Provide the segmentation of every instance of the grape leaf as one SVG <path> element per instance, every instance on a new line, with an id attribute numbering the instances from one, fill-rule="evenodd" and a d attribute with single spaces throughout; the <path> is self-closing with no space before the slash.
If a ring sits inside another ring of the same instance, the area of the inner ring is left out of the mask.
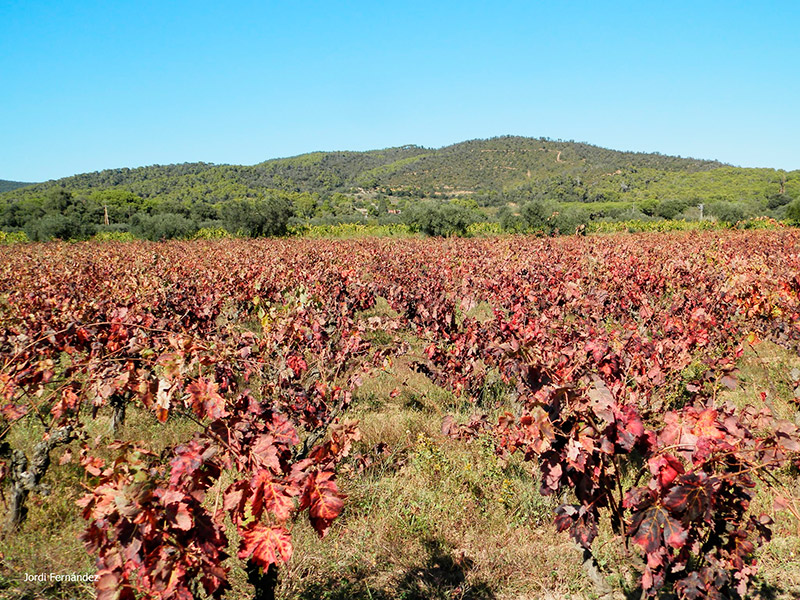
<path id="1" fill-rule="evenodd" d="M 340 493 L 333 479 L 334 473 L 329 471 L 314 471 L 307 477 L 300 503 L 300 510 L 309 507 L 309 516 L 312 526 L 321 538 L 325 536 L 331 524 L 342 512 L 344 495 Z"/>
<path id="2" fill-rule="evenodd" d="M 281 562 L 288 562 L 292 555 L 293 550 L 289 533 L 284 527 L 271 527 L 256 523 L 241 532 L 243 545 L 237 556 L 242 559 L 250 559 L 265 569 L 271 565 Z"/>
<path id="3" fill-rule="evenodd" d="M 288 520 L 294 507 L 293 497 L 299 495 L 299 489 L 293 485 L 286 486 L 275 481 L 271 472 L 266 469 L 262 469 L 257 472 L 250 485 L 252 495 L 251 499 L 253 515 L 258 519 L 264 510 L 268 511 L 280 522 Z"/>

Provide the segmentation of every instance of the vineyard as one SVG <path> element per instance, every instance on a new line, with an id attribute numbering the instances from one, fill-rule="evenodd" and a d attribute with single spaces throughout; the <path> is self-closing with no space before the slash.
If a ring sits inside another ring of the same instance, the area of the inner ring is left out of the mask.
<path id="1" fill-rule="evenodd" d="M 282 240 L 27 244 L 0 248 L 0 467 L 4 527 L 0 544 L 0 594 L 13 598 L 376 598 L 668 598 L 797 597 L 800 577 L 789 565 L 800 550 L 800 359 L 800 234 L 796 230 L 687 232 L 554 238 Z M 51 562 L 59 546 L 70 549 L 69 568 L 97 573 L 95 583 L 26 582 L 24 575 L 67 567 Z M 528 555 L 522 550 L 536 538 L 547 541 Z"/>

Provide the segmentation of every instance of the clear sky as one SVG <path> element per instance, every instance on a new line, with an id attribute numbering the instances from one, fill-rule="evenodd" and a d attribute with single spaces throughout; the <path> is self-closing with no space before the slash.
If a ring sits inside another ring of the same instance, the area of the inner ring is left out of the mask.
<path id="1" fill-rule="evenodd" d="M 437 147 L 469 139 L 509 134 L 589 142 L 605 147 L 717 159 L 737 165 L 800 169 L 800 2 L 568 1 L 471 2 L 467 0 L 410 2 L 285 0 L 280 2 L 160 1 L 5 1 L 0 4 L 0 179 L 38 181 L 107 168 L 198 161 L 245 164 L 317 150 L 362 150 L 409 144 Z"/>

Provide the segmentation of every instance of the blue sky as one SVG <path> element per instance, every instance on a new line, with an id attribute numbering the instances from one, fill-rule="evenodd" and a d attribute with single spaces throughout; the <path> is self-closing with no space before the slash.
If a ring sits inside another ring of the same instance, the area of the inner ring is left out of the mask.
<path id="1" fill-rule="evenodd" d="M 38 181 L 107 168 L 196 161 L 244 164 L 316 150 L 364 150 L 412 143 L 434 148 L 468 139 L 510 134 L 583 141 L 611 148 L 718 159 L 735 165 L 800 169 L 800 35 L 800 2 L 469 2 L 304 2 L 170 2 L 128 1 L 15 2 L 0 3 L 0 179 Z"/>

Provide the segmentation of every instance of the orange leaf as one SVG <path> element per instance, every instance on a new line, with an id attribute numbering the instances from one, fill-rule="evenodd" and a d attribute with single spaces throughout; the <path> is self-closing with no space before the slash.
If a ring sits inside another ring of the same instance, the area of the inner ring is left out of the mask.
<path id="1" fill-rule="evenodd" d="M 288 562 L 292 555 L 291 537 L 288 531 L 282 527 L 270 527 L 260 524 L 255 524 L 242 532 L 243 547 L 237 555 L 242 559 L 251 559 L 265 570 L 269 565 L 281 562 Z"/>
<path id="2" fill-rule="evenodd" d="M 692 431 L 693 434 L 699 438 L 721 439 L 724 437 L 724 433 L 718 428 L 716 421 L 718 414 L 715 409 L 708 409 L 701 412 L 695 425 Z"/>

